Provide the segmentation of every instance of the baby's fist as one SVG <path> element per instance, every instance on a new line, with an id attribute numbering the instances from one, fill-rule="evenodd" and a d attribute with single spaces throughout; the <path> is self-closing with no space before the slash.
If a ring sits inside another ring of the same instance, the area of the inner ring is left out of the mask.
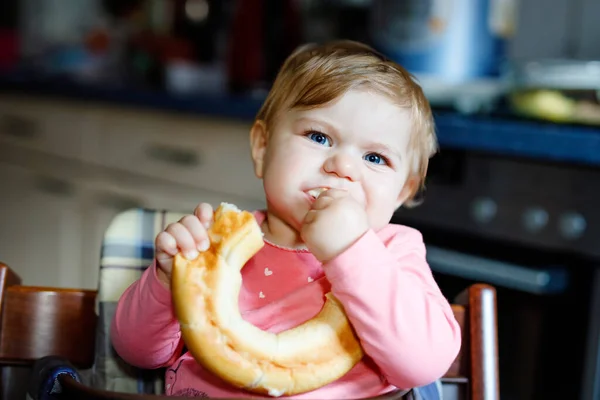
<path id="1" fill-rule="evenodd" d="M 182 252 L 185 257 L 191 260 L 198 256 L 200 251 L 206 251 L 210 246 L 207 230 L 213 221 L 213 210 L 211 205 L 206 203 L 201 203 L 196 208 L 193 214 L 187 215 L 181 218 L 178 222 L 169 224 L 166 229 L 158 234 L 155 241 L 155 256 L 158 268 L 157 273 L 158 277 L 163 284 L 168 287 L 170 286 L 173 258 L 177 253 Z"/>
<path id="2" fill-rule="evenodd" d="M 305 215 L 301 231 L 302 238 L 308 248 L 318 260 L 324 263 L 336 257 L 358 240 L 369 228 L 367 215 L 362 205 L 352 198 L 347 191 L 338 189 L 329 189 L 321 194 L 312 205 L 311 210 Z"/>

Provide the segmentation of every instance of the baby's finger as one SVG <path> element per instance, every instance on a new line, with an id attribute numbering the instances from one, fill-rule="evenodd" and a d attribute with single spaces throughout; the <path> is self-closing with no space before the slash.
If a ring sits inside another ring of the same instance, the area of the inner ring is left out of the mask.
<path id="1" fill-rule="evenodd" d="M 158 234 L 155 241 L 155 247 L 157 253 L 165 253 L 173 257 L 179 251 L 177 247 L 177 243 L 174 237 L 170 233 L 163 231 Z"/>
<path id="2" fill-rule="evenodd" d="M 168 225 L 165 231 L 171 234 L 175 239 L 177 243 L 177 246 L 186 258 L 190 260 L 194 259 L 198 256 L 198 252 L 196 244 L 193 238 L 191 233 L 180 223 L 173 223 Z"/>
<path id="3" fill-rule="evenodd" d="M 336 189 L 332 188 L 334 189 L 329 189 L 321 193 L 322 194 L 318 198 L 329 197 L 335 199 L 341 198 L 345 197 L 349 195 L 349 191 L 342 189 Z"/>
<path id="4" fill-rule="evenodd" d="M 311 210 L 321 210 L 327 207 L 335 200 L 333 197 L 329 196 L 324 196 L 322 195 L 317 198 L 313 203 L 311 208 L 313 209 Z"/>
<path id="5" fill-rule="evenodd" d="M 309 224 L 313 222 L 316 218 L 317 216 L 317 212 L 314 210 L 309 210 L 305 216 L 303 220 L 303 224 Z"/>
<path id="6" fill-rule="evenodd" d="M 194 215 L 187 215 L 180 220 L 180 222 L 191 234 L 195 242 L 197 250 L 202 251 L 206 251 L 209 246 L 209 241 L 206 229 L 202 224 L 200 220 Z"/>
<path id="7" fill-rule="evenodd" d="M 204 226 L 207 229 L 212 225 L 214 212 L 212 206 L 207 203 L 200 203 L 194 211 L 194 214 L 200 221 Z"/>

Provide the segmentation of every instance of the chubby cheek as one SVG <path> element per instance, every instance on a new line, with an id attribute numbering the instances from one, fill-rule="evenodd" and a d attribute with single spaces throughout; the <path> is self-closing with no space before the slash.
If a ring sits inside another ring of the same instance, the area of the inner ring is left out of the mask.
<path id="1" fill-rule="evenodd" d="M 379 229 L 385 226 L 389 221 L 395 210 L 396 202 L 399 195 L 400 191 L 393 182 L 371 182 L 369 187 L 365 188 L 365 196 L 366 208 L 370 225 L 375 229 Z"/>
<path id="2" fill-rule="evenodd" d="M 272 168 L 265 170 L 263 181 L 265 192 L 268 200 L 273 201 L 280 197 L 282 193 L 286 192 L 287 186 L 289 183 L 285 178 L 285 172 L 280 169 Z"/>
<path id="3" fill-rule="evenodd" d="M 291 175 L 295 175 L 302 171 L 306 165 L 307 157 L 300 152 L 282 149 L 280 145 L 274 152 L 268 154 L 267 157 L 266 170 L 272 172 L 274 170 L 280 175 L 290 174 Z"/>
<path id="4" fill-rule="evenodd" d="M 302 180 L 303 172 L 302 164 L 293 156 L 288 157 L 284 154 L 278 154 L 269 160 L 264 171 L 263 183 L 267 199 L 272 203 L 278 203 L 282 201 L 286 202 L 288 197 L 293 191 L 299 187 L 299 182 Z"/>

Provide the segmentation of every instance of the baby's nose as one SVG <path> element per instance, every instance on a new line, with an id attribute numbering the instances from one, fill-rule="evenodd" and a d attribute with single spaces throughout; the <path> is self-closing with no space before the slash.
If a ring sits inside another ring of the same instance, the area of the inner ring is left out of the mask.
<path id="1" fill-rule="evenodd" d="M 360 176 L 360 167 L 354 157 L 344 152 L 337 152 L 327 159 L 324 165 L 325 172 L 336 175 L 338 177 L 352 181 L 358 180 Z"/>

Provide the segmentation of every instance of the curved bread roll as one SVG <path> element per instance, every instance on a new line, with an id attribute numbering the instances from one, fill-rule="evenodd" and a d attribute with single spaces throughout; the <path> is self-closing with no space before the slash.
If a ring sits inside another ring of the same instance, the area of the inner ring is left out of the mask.
<path id="1" fill-rule="evenodd" d="M 215 222 L 208 232 L 211 242 L 211 248 L 191 262 L 179 254 L 175 257 L 171 282 L 175 313 L 180 323 L 184 342 L 194 358 L 207 369 L 232 385 L 257 393 L 273 396 L 292 395 L 317 389 L 343 376 L 362 358 L 363 352 L 340 303 L 328 292 L 322 309 L 314 318 L 294 328 L 275 334 L 264 331 L 247 322 L 241 317 L 238 307 L 238 299 L 242 280 L 240 270 L 245 264 L 264 244 L 261 230 L 252 214 L 238 209 L 232 205 L 223 202 L 215 212 Z"/>

